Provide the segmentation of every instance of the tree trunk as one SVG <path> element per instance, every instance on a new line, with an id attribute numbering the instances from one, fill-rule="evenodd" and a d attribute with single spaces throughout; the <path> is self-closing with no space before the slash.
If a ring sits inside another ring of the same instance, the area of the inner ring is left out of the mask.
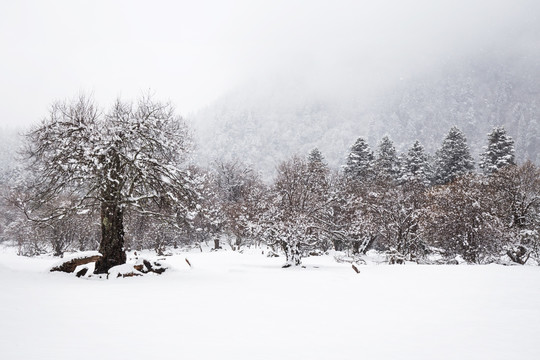
<path id="1" fill-rule="evenodd" d="M 354 254 L 358 254 L 359 252 L 360 247 L 361 243 L 360 241 L 353 241 L 352 244 L 353 249 L 352 253 Z"/>
<path id="2" fill-rule="evenodd" d="M 290 243 L 281 240 L 281 246 L 285 253 L 286 257 L 286 263 L 281 267 L 286 268 L 292 266 L 300 266 L 302 262 L 302 258 L 300 250 L 298 245 L 294 240 Z"/>
<path id="3" fill-rule="evenodd" d="M 333 242 L 334 250 L 337 251 L 343 251 L 343 241 L 339 239 L 333 239 L 332 242 Z"/>
<path id="4" fill-rule="evenodd" d="M 103 256 L 96 262 L 95 273 L 107 273 L 110 268 L 119 265 L 126 263 L 126 255 L 124 251 L 124 239 L 123 216 L 123 209 L 115 202 L 103 202 L 101 205 L 101 222 L 102 236 L 99 251 Z"/>

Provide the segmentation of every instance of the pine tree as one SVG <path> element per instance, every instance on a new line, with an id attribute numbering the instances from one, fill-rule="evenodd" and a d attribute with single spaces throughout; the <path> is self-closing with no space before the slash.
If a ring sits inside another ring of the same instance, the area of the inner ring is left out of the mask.
<path id="1" fill-rule="evenodd" d="M 308 170 L 315 172 L 319 172 L 320 171 L 324 172 L 327 171 L 327 165 L 324 157 L 318 148 L 314 148 L 308 155 L 307 159 L 308 161 Z"/>
<path id="2" fill-rule="evenodd" d="M 419 141 L 416 141 L 408 151 L 403 160 L 400 180 L 403 182 L 413 182 L 425 185 L 426 186 L 430 185 L 431 171 L 430 165 L 428 161 L 428 157 Z"/>
<path id="3" fill-rule="evenodd" d="M 395 180 L 399 177 L 399 164 L 398 159 L 395 148 L 393 143 L 388 136 L 384 136 L 381 140 L 378 145 L 376 157 L 374 165 L 375 172 L 377 176 L 384 179 Z"/>
<path id="4" fill-rule="evenodd" d="M 515 158 L 514 141 L 511 137 L 507 135 L 506 130 L 502 127 L 495 127 L 488 135 L 488 145 L 484 147 L 484 151 L 480 156 L 481 160 L 479 165 L 486 174 L 491 174 L 508 165 L 515 165 Z"/>
<path id="5" fill-rule="evenodd" d="M 455 126 L 453 126 L 443 141 L 441 148 L 436 153 L 436 157 L 435 166 L 436 170 L 435 179 L 438 184 L 446 184 L 453 181 L 458 177 L 471 172 L 474 168 L 474 164 L 465 136 L 461 130 L 460 130 Z"/>
<path id="6" fill-rule="evenodd" d="M 371 150 L 366 141 L 362 138 L 358 138 L 354 145 L 351 147 L 351 151 L 347 157 L 347 161 L 344 167 L 344 172 L 347 178 L 361 181 L 365 181 L 371 178 L 373 173 L 374 158 Z"/>
<path id="7" fill-rule="evenodd" d="M 308 154 L 307 161 L 307 174 L 309 178 L 308 189 L 314 193 L 319 194 L 327 192 L 329 184 L 328 177 L 330 171 L 328 166 L 322 153 L 316 148 Z"/>

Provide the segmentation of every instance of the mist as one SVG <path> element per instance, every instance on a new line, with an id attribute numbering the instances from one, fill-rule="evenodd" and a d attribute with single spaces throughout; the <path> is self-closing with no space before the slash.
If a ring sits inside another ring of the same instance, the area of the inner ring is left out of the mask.
<path id="1" fill-rule="evenodd" d="M 119 97 L 130 99 L 150 90 L 159 98 L 171 100 L 182 114 L 189 115 L 221 98 L 233 90 L 248 86 L 288 95 L 284 97 L 293 102 L 295 96 L 335 101 L 371 97 L 403 80 L 431 71 L 448 62 L 496 47 L 538 45 L 540 3 L 533 1 L 344 1 L 200 1 L 156 1 L 151 4 L 141 1 L 66 1 L 4 1 L 0 5 L 0 44 L 3 49 L 0 64 L 2 70 L 0 124 L 12 126 L 37 122 L 44 116 L 53 101 L 73 97 L 82 92 L 92 94 L 104 107 Z"/>

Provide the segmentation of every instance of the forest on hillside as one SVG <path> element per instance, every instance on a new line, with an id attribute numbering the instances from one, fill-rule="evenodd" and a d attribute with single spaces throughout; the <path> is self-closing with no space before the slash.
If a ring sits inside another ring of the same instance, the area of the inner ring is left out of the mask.
<path id="1" fill-rule="evenodd" d="M 349 147 L 358 136 L 363 136 L 373 148 L 384 135 L 391 137 L 398 151 L 405 151 L 418 139 L 430 153 L 435 151 L 451 126 L 458 126 L 468 138 L 472 156 L 477 160 L 485 143 L 486 134 L 495 126 L 503 126 L 516 141 L 516 159 L 521 162 L 529 160 L 539 165 L 540 141 L 540 84 L 536 81 L 540 76 L 540 66 L 536 60 L 538 49 L 523 45 L 511 48 L 480 52 L 473 57 L 452 61 L 437 69 L 405 78 L 384 90 L 374 89 L 372 93 L 353 95 L 332 100 L 328 97 L 309 96 L 301 86 L 285 86 L 277 81 L 265 87 L 249 86 L 231 93 L 194 115 L 190 120 L 195 131 L 198 144 L 197 160 L 209 165 L 216 156 L 229 160 L 242 159 L 269 180 L 274 177 L 276 166 L 292 154 L 305 154 L 317 146 L 324 154 L 331 168 L 335 168 L 343 164 Z"/>

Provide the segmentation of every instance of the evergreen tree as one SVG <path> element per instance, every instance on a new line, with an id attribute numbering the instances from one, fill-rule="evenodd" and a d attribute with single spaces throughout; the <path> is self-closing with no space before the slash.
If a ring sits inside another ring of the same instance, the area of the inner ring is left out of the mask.
<path id="1" fill-rule="evenodd" d="M 471 172 L 474 168 L 474 162 L 470 154 L 465 135 L 455 126 L 453 126 L 443 141 L 441 148 L 436 153 L 435 167 L 436 169 L 435 179 L 438 184 L 446 184 L 453 181 L 458 177 Z"/>
<path id="2" fill-rule="evenodd" d="M 382 178 L 387 179 L 396 180 L 399 175 L 399 164 L 398 159 L 395 148 L 393 143 L 388 136 L 384 136 L 381 140 L 378 145 L 374 166 L 376 175 Z"/>
<path id="3" fill-rule="evenodd" d="M 507 135 L 506 130 L 502 127 L 495 127 L 488 135 L 488 145 L 484 147 L 484 151 L 480 156 L 481 160 L 479 165 L 486 174 L 491 174 L 508 165 L 515 165 L 515 158 L 514 141 L 511 137 Z"/>
<path id="4" fill-rule="evenodd" d="M 351 151 L 347 157 L 347 161 L 344 170 L 345 176 L 350 179 L 364 181 L 372 177 L 373 171 L 374 159 L 372 151 L 366 141 L 362 138 L 358 138 L 354 145 L 351 147 Z"/>
<path id="5" fill-rule="evenodd" d="M 309 190 L 319 195 L 327 192 L 329 184 L 328 177 L 330 171 L 324 157 L 320 151 L 316 147 L 308 154 L 307 161 L 307 174 L 309 178 L 308 187 Z"/>
<path id="6" fill-rule="evenodd" d="M 428 157 L 419 141 L 416 141 L 408 151 L 403 160 L 400 180 L 403 182 L 414 182 L 422 184 L 426 186 L 430 185 L 431 173 L 431 168 L 428 159 Z"/>
<path id="7" fill-rule="evenodd" d="M 328 171 L 327 167 L 328 167 L 324 157 L 318 148 L 314 148 L 308 155 L 307 159 L 308 161 L 308 170 L 314 172 L 320 172 L 324 173 Z"/>

